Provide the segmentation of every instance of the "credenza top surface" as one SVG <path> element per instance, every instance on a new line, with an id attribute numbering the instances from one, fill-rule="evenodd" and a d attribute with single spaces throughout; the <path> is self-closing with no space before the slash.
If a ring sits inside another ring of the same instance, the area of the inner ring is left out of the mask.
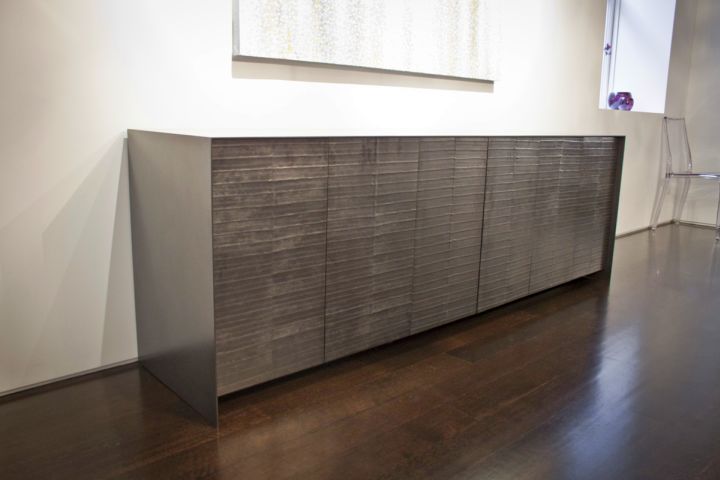
<path id="1" fill-rule="evenodd" d="M 611 133 L 586 133 L 578 132 L 564 133 L 530 134 L 503 133 L 487 134 L 472 132 L 455 133 L 451 132 L 435 132 L 431 133 L 399 130 L 391 131 L 367 131 L 356 129 L 339 129 L 335 130 L 321 129 L 252 129 L 218 128 L 210 129 L 196 128 L 191 129 L 128 129 L 128 132 L 143 132 L 214 139 L 230 139 L 235 138 L 256 139 L 290 138 L 331 138 L 404 137 L 410 138 L 423 137 L 485 137 L 489 138 L 498 137 L 558 138 L 563 137 L 623 137 L 626 135 Z"/>

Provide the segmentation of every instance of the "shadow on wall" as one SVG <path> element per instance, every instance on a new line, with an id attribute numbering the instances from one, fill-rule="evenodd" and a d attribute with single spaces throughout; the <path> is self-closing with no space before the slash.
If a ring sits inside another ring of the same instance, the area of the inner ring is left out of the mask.
<path id="1" fill-rule="evenodd" d="M 314 63 L 264 59 L 259 58 L 245 59 L 238 57 L 232 62 L 232 78 L 249 79 L 276 80 L 327 83 L 368 85 L 446 90 L 467 91 L 486 93 L 494 93 L 494 83 L 490 81 L 475 80 L 411 73 L 399 73 L 367 68 L 329 65 Z"/>
<path id="2" fill-rule="evenodd" d="M 127 149 L 126 140 L 118 137 L 105 151 L 93 156 L 0 229 L 0 381 L 0 393 L 130 359 L 137 355 L 127 347 L 135 345 L 134 298 L 132 276 L 132 259 L 129 216 Z"/>

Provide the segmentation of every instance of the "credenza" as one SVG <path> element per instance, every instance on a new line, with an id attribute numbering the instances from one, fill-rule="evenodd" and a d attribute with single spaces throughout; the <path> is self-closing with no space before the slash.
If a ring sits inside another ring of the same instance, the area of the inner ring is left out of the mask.
<path id="1" fill-rule="evenodd" d="M 218 397 L 465 318 L 580 277 L 611 269 L 624 140 L 623 136 L 514 137 L 307 137 L 257 138 L 188 135 L 132 130 L 128 131 L 133 257 L 139 359 L 144 366 L 213 424 L 218 425 Z"/>

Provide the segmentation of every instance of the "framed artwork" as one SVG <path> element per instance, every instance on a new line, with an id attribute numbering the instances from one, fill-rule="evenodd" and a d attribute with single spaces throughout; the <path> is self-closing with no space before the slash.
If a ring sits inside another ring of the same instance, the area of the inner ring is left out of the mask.
<path id="1" fill-rule="evenodd" d="M 499 38 L 497 0 L 234 0 L 234 37 L 233 56 L 239 59 L 267 59 L 396 71 L 427 75 L 491 81 L 496 78 Z"/>

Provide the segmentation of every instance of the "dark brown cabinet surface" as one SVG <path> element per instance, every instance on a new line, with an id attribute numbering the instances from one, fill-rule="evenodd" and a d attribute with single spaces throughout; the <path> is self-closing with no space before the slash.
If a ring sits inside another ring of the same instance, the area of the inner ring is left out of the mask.
<path id="1" fill-rule="evenodd" d="M 582 153 L 580 157 L 575 159 L 582 174 L 577 188 L 581 197 L 575 219 L 575 240 L 573 250 L 573 279 L 604 268 L 613 238 L 611 231 L 614 227 L 614 209 L 616 182 L 619 166 L 617 160 L 620 153 L 617 139 L 609 137 L 588 137 L 583 139 Z"/>
<path id="2" fill-rule="evenodd" d="M 218 393 L 222 394 L 320 364 L 324 359 L 324 313 L 328 167 L 324 141 L 293 139 L 271 142 L 241 139 L 213 140 L 212 151 L 213 241 L 214 285 Z"/>
<path id="3" fill-rule="evenodd" d="M 478 311 L 483 311 L 519 298 L 601 270 L 606 258 L 615 190 L 615 180 L 618 152 L 616 139 L 612 137 L 525 137 L 521 138 L 491 138 L 488 150 L 487 188 L 478 298 Z"/>
<path id="4" fill-rule="evenodd" d="M 217 397 L 461 319 L 585 275 L 609 268 L 617 207 L 623 138 L 609 137 L 399 137 L 253 138 L 210 138 L 130 130 L 131 192 L 135 282 L 144 288 L 136 293 L 140 356 L 143 364 L 213 422 L 217 422 Z"/>
<path id="5" fill-rule="evenodd" d="M 529 290 L 533 243 L 533 225 L 535 206 L 535 192 L 538 164 L 536 141 L 529 138 L 489 138 L 485 207 L 478 298 L 478 311 L 483 311 L 527 295 Z"/>
<path id="6" fill-rule="evenodd" d="M 418 170 L 417 218 L 416 222 L 411 333 L 415 333 L 475 314 L 477 305 L 477 290 L 485 190 L 485 174 L 487 155 L 487 138 L 450 138 L 427 138 L 421 140 Z"/>
<path id="7" fill-rule="evenodd" d="M 359 139 L 329 140 L 328 219 L 326 321 L 325 359 L 330 360 L 410 335 L 411 327 L 413 263 L 417 189 L 419 141 L 411 138 Z"/>

